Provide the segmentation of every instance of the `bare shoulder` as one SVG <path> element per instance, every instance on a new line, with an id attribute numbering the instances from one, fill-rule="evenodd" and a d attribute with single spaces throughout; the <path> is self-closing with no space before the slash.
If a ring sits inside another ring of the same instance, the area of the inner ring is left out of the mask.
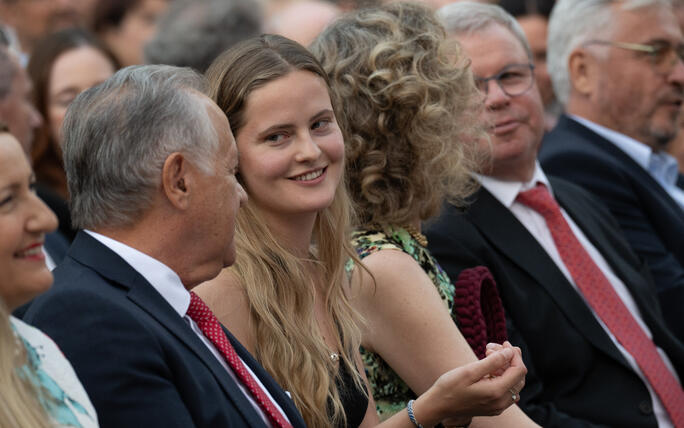
<path id="1" fill-rule="evenodd" d="M 378 286 L 388 285 L 407 282 L 413 280 L 427 278 L 426 274 L 416 260 L 408 254 L 400 250 L 388 249 L 384 249 L 373 253 L 363 259 L 364 264 L 373 276 Z"/>
<path id="2" fill-rule="evenodd" d="M 429 277 L 414 258 L 401 250 L 383 249 L 366 256 L 362 261 L 368 271 L 357 267 L 352 278 L 359 309 L 363 312 L 368 309 L 389 303 L 397 299 L 397 295 L 410 296 L 426 293 L 436 293 L 436 288 Z"/>

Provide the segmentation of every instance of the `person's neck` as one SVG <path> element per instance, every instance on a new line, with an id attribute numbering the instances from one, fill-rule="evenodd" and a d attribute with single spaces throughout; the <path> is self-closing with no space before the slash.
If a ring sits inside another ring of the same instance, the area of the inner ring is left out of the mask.
<path id="1" fill-rule="evenodd" d="M 530 165 L 520 165 L 509 168 L 502 167 L 498 168 L 493 168 L 483 174 L 498 180 L 512 182 L 520 182 L 525 183 L 529 181 L 534 177 L 535 167 L 535 163 L 531 163 Z"/>
<path id="2" fill-rule="evenodd" d="M 293 254 L 304 258 L 308 257 L 312 240 L 313 230 L 318 213 L 306 214 L 278 215 L 261 212 L 263 217 L 270 230 L 281 245 L 290 250 Z"/>

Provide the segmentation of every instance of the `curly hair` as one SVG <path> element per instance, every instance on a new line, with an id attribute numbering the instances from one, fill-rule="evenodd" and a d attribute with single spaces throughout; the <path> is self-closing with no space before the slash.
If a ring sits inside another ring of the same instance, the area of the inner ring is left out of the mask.
<path id="1" fill-rule="evenodd" d="M 346 153 L 346 177 L 360 225 L 379 224 L 406 224 L 418 218 L 425 220 L 436 215 L 445 199 L 460 205 L 477 187 L 468 175 L 480 164 L 476 147 L 484 132 L 478 120 L 482 105 L 469 68 L 469 61 L 463 56 L 457 43 L 446 39 L 445 31 L 431 10 L 421 5 L 405 3 L 395 3 L 381 7 L 357 11 L 334 22 L 309 47 L 318 58 L 331 79 L 334 101 L 342 114 L 337 119 L 345 137 Z"/>

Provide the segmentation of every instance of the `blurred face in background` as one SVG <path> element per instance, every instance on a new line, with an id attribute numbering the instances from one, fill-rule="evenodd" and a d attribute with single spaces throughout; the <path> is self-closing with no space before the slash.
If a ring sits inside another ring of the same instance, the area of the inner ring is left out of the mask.
<path id="1" fill-rule="evenodd" d="M 629 10 L 622 10 L 617 2 L 613 7 L 612 30 L 608 36 L 599 40 L 605 43 L 590 45 L 583 50 L 588 54 L 582 69 L 586 70 L 586 96 L 592 108 L 587 118 L 599 124 L 622 133 L 650 146 L 653 150 L 660 150 L 675 137 L 678 127 L 678 115 L 684 100 L 684 62 L 678 57 L 677 50 L 684 42 L 684 38 L 671 8 L 662 6 L 652 6 Z M 653 56 L 645 52 L 619 47 L 618 43 L 637 44 L 663 47 Z"/>
<path id="2" fill-rule="evenodd" d="M 83 15 L 87 13 L 86 0 L 2 0 L 0 4 L 0 16 L 5 24 L 9 25 L 16 31 L 22 48 L 25 52 L 30 53 L 35 42 L 43 36 L 60 29 L 77 26 L 83 23 L 88 19 Z"/>
<path id="3" fill-rule="evenodd" d="M 536 82 L 545 107 L 551 104 L 555 98 L 550 77 L 547 70 L 546 58 L 547 46 L 548 22 L 546 18 L 540 15 L 529 15 L 516 18 L 522 28 L 529 43 L 533 56 L 535 68 L 534 73 Z"/>
<path id="4" fill-rule="evenodd" d="M 144 63 L 143 50 L 145 43 L 153 37 L 156 31 L 158 21 L 167 9 L 168 4 L 168 0 L 139 0 L 137 4 L 126 13 L 118 26 L 105 29 L 101 34 L 101 38 L 114 54 L 122 67 Z"/>
<path id="5" fill-rule="evenodd" d="M 34 106 L 31 99 L 32 89 L 31 83 L 24 69 L 15 60 L 14 69 L 14 74 L 11 85 L 10 90 L 4 98 L 0 99 L 0 121 L 4 122 L 8 127 L 10 131 L 19 142 L 26 153 L 30 153 L 35 131 L 42 124 L 42 120 L 41 116 Z"/>
<path id="6" fill-rule="evenodd" d="M 48 289 L 52 282 L 52 275 L 46 266 L 43 248 L 45 234 L 54 230 L 57 225 L 57 218 L 38 197 L 33 190 L 34 177 L 25 154 L 16 139 L 7 133 L 0 133 L 0 237 L 0 273 L 0 297 L 11 310 L 25 303 Z"/>
<path id="7" fill-rule="evenodd" d="M 60 130 L 67 108 L 76 96 L 85 90 L 102 82 L 114 74 L 115 70 L 110 60 L 101 51 L 89 46 L 83 46 L 63 53 L 55 60 L 49 77 L 47 103 L 47 118 L 53 138 L 61 144 L 62 138 Z"/>

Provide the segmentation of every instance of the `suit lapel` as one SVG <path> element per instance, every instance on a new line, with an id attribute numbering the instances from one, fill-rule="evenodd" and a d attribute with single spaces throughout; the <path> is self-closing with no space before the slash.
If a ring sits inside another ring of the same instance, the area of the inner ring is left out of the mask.
<path id="1" fill-rule="evenodd" d="M 283 389 L 243 346 L 224 326 L 224 330 L 228 338 L 235 349 L 238 355 L 246 365 L 248 365 L 272 396 L 286 414 L 293 427 L 299 427 L 303 428 L 306 426 L 299 412 L 296 408 L 292 399 L 285 393 Z"/>
<path id="2" fill-rule="evenodd" d="M 216 380 L 241 413 L 250 426 L 264 426 L 263 421 L 235 382 L 201 340 L 196 335 L 185 321 L 144 278 L 119 256 L 95 239 L 83 232 L 79 232 L 69 253 L 71 257 L 95 270 L 103 276 L 128 290 L 127 297 L 169 331 L 201 360 L 212 373 Z"/>
<path id="3" fill-rule="evenodd" d="M 580 295 L 575 290 L 542 247 L 512 213 L 490 194 L 485 188 L 481 188 L 477 196 L 477 201 L 468 209 L 467 217 L 499 252 L 528 274 L 541 286 L 545 289 L 563 313 L 592 344 L 625 365 L 627 364 L 596 319 Z"/>
<path id="4" fill-rule="evenodd" d="M 673 218 L 677 218 L 682 222 L 684 219 L 684 214 L 678 204 L 655 178 L 645 169 L 626 153 L 609 140 L 598 134 L 589 128 L 567 116 L 563 115 L 559 120 L 558 125 L 559 129 L 569 132 L 581 137 L 587 143 L 594 146 L 597 149 L 608 153 L 635 176 L 636 180 L 643 183 L 650 191 L 654 193 L 662 203 L 668 206 L 667 210 Z M 681 186 L 684 179 L 680 174 L 676 185 Z"/>

